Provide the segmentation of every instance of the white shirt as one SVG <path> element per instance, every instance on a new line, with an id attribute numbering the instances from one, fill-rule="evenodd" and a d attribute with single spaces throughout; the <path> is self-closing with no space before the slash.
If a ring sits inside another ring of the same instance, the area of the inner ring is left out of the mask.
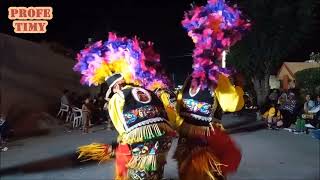
<path id="1" fill-rule="evenodd" d="M 309 109 L 309 113 L 318 113 L 316 112 L 320 111 L 320 105 L 313 107 L 310 111 Z"/>

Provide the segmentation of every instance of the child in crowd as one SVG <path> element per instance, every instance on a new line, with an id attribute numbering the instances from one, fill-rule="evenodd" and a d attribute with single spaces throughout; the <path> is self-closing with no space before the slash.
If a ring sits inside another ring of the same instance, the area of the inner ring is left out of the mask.
<path id="1" fill-rule="evenodd" d="M 82 106 L 83 125 L 83 133 L 89 133 L 89 127 L 91 123 L 90 122 L 91 112 L 89 102 L 90 104 L 90 98 L 88 97 L 87 96 L 83 105 Z"/>
<path id="2" fill-rule="evenodd" d="M 275 103 L 272 103 L 271 108 L 269 110 L 264 113 L 263 118 L 267 123 L 269 129 L 277 129 L 282 127 L 283 123 L 282 118 L 283 120 L 283 118 L 280 111 Z"/>

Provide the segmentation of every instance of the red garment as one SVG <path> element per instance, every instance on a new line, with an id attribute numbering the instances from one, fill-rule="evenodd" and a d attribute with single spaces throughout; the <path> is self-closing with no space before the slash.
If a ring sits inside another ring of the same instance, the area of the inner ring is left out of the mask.
<path id="1" fill-rule="evenodd" d="M 127 174 L 128 168 L 126 166 L 127 164 L 130 160 L 132 156 L 128 144 L 119 144 L 117 148 L 116 149 L 116 166 L 116 179 L 125 179 L 127 178 Z"/>
<path id="2" fill-rule="evenodd" d="M 228 134 L 218 128 L 214 128 L 214 132 L 211 136 L 207 137 L 208 142 L 210 147 L 212 147 L 213 151 L 214 151 L 216 156 L 218 157 L 222 164 L 224 164 L 228 165 L 227 167 L 223 166 L 221 168 L 224 176 L 225 175 L 235 172 L 238 168 L 241 160 L 242 155 L 240 150 Z"/>

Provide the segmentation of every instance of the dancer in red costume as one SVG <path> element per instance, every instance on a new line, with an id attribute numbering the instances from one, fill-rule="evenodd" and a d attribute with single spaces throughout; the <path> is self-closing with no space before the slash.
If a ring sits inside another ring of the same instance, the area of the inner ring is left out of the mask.
<path id="1" fill-rule="evenodd" d="M 250 26 L 247 20 L 243 19 L 240 13 L 237 9 L 230 7 L 222 0 L 209 0 L 207 6 L 195 7 L 190 11 L 186 13 L 185 18 L 181 24 L 188 30 L 188 34 L 192 39 L 195 44 L 195 48 L 193 54 L 194 61 L 193 66 L 193 73 L 186 81 L 177 98 L 177 110 L 178 116 L 176 120 L 176 125 L 180 136 L 174 158 L 178 161 L 179 175 L 180 179 L 185 180 L 202 179 L 200 180 L 213 179 L 225 179 L 227 175 L 236 171 L 239 165 L 241 158 L 241 153 L 239 149 L 230 137 L 224 130 L 220 123 L 221 115 L 220 110 L 227 112 L 234 112 L 239 110 L 244 106 L 243 93 L 241 88 L 232 84 L 228 77 L 232 73 L 220 66 L 221 62 L 222 52 L 227 49 L 237 41 L 241 39 L 241 34 L 247 30 Z"/>

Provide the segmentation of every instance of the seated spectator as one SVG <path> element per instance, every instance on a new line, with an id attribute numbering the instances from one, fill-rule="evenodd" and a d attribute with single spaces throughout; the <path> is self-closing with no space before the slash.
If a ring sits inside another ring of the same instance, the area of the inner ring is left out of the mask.
<path id="1" fill-rule="evenodd" d="M 320 128 L 319 126 L 320 122 L 320 96 L 318 94 L 317 98 L 317 101 L 315 103 L 313 108 L 311 108 L 308 112 L 307 110 L 307 114 L 304 114 L 303 118 L 307 119 L 308 123 L 307 125 L 306 123 L 306 127 L 311 128 L 316 128 L 316 127 Z"/>
<path id="2" fill-rule="evenodd" d="M 63 91 L 63 94 L 60 100 L 61 100 L 61 103 L 66 105 L 70 105 L 70 101 L 68 96 L 69 94 L 69 89 L 68 91 L 67 89 Z"/>
<path id="3" fill-rule="evenodd" d="M 283 125 L 283 120 L 282 122 L 283 117 L 282 117 L 281 113 L 276 104 L 273 103 L 271 106 L 271 108 L 263 114 L 263 118 L 267 123 L 269 129 L 274 129 L 281 128 Z"/>
<path id="4" fill-rule="evenodd" d="M 276 89 L 275 88 L 272 92 L 271 94 L 270 92 L 270 95 L 268 97 L 270 103 L 273 104 L 271 103 L 276 103 L 278 100 L 278 93 Z"/>
<path id="5" fill-rule="evenodd" d="M 304 107 L 304 113 L 308 113 L 308 111 L 310 111 L 315 105 L 314 101 L 311 99 L 311 95 L 309 94 L 307 94 L 305 98 L 306 102 L 305 100 Z"/>
<path id="6" fill-rule="evenodd" d="M 67 114 L 64 116 L 67 116 L 72 113 L 72 109 L 70 105 L 71 105 L 70 103 L 69 94 L 69 90 L 65 89 L 63 92 L 63 94 L 60 99 L 61 104 L 67 105 L 69 108 Z M 63 118 L 63 116 L 59 117 L 61 118 L 60 120 L 64 119 Z M 59 123 L 64 123 L 64 121 L 60 121 Z"/>
<path id="7" fill-rule="evenodd" d="M 295 122 L 297 116 L 295 110 L 297 105 L 294 93 L 289 93 L 287 101 L 282 105 L 281 105 L 279 109 L 280 109 L 281 113 L 283 116 L 283 127 L 287 128 L 290 127 L 291 124 Z"/>
<path id="8" fill-rule="evenodd" d="M 277 104 L 278 103 L 281 107 L 287 100 L 287 96 L 286 92 L 284 92 L 279 96 Z"/>

